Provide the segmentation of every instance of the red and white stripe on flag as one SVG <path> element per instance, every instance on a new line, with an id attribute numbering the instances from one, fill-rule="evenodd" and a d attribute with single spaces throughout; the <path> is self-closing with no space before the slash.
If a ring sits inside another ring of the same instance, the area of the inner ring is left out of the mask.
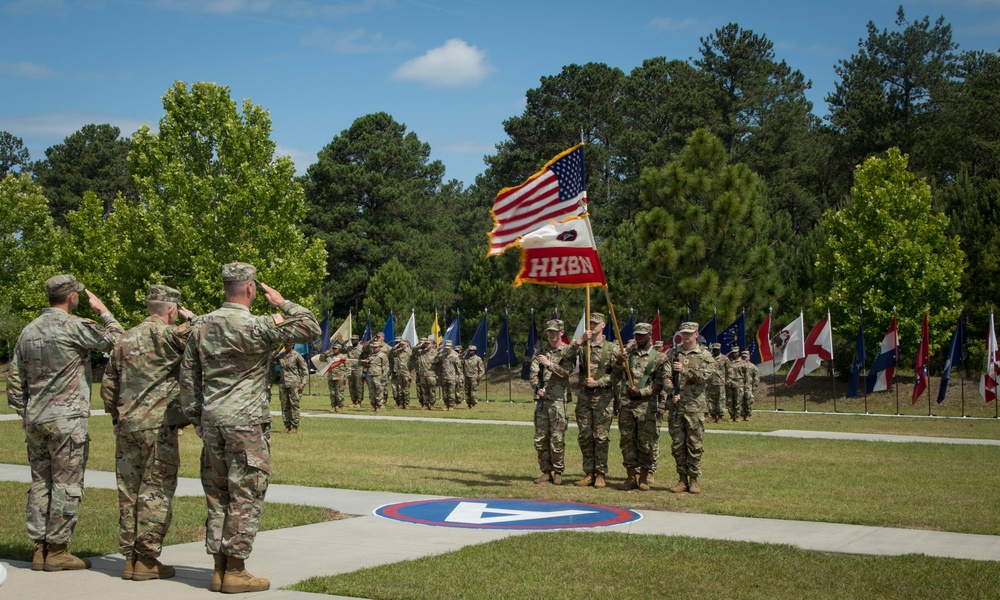
<path id="1" fill-rule="evenodd" d="M 985 401 L 990 402 L 996 400 L 997 396 L 997 392 L 1000 382 L 1000 349 L 998 349 L 993 314 L 991 310 L 989 327 L 981 378 L 979 385 L 979 390 Z"/>
<path id="2" fill-rule="evenodd" d="M 607 285 L 606 278 L 585 218 L 573 216 L 558 223 L 550 223 L 522 237 L 518 244 L 522 248 L 521 269 L 514 283 L 515 287 L 527 283 L 571 287 L 594 287 Z"/>
<path id="3" fill-rule="evenodd" d="M 502 189 L 498 194 L 491 212 L 494 218 L 494 226 L 490 234 L 490 247 L 488 255 L 498 255 L 515 243 L 521 237 L 554 220 L 558 220 L 568 216 L 578 216 L 586 213 L 586 195 L 583 144 L 579 144 L 555 157 L 520 186 Z"/>
<path id="4" fill-rule="evenodd" d="M 831 361 L 833 357 L 832 329 L 829 311 L 828 315 L 813 328 L 804 343 L 805 356 L 795 360 L 791 369 L 786 377 L 786 385 L 791 385 L 820 366 L 822 361 Z"/>

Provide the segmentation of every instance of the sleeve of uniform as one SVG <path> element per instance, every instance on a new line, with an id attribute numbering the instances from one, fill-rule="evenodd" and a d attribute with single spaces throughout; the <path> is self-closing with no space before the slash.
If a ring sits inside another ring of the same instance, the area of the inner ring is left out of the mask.
<path id="1" fill-rule="evenodd" d="M 599 387 L 605 389 L 612 387 L 614 384 L 614 372 L 618 364 L 618 358 L 620 355 L 620 349 L 618 345 L 611 345 L 609 351 L 610 356 L 607 364 L 611 367 L 610 372 L 605 373 L 604 375 L 596 379 Z"/>
<path id="2" fill-rule="evenodd" d="M 82 347 L 89 350 L 101 352 L 110 352 L 120 337 L 124 334 L 124 330 L 120 324 L 114 317 L 110 311 L 104 311 L 100 316 L 102 323 L 100 324 L 88 319 L 78 319 L 78 341 Z"/>
<path id="3" fill-rule="evenodd" d="M 708 352 L 704 352 L 698 357 L 701 359 L 698 365 L 692 369 L 686 369 L 684 372 L 686 382 L 698 384 L 705 383 L 711 379 L 715 361 L 713 357 Z"/>
<path id="4" fill-rule="evenodd" d="M 23 418 L 27 399 L 27 387 L 24 375 L 24 371 L 21 367 L 19 344 L 15 349 L 13 358 L 10 363 L 8 376 L 6 386 L 8 401 L 8 406 Z"/>
<path id="5" fill-rule="evenodd" d="M 267 324 L 263 328 L 262 335 L 269 344 L 291 343 L 309 343 L 320 337 L 321 331 L 319 324 L 312 312 L 305 308 L 289 300 L 285 300 L 277 307 L 281 312 L 269 316 L 261 320 Z"/>
<path id="6" fill-rule="evenodd" d="M 110 415 L 114 424 L 117 424 L 119 418 L 118 407 L 119 391 L 120 379 L 116 365 L 118 357 L 115 351 L 108 363 L 102 381 L 100 391 L 100 395 L 103 401 L 105 412 Z"/>
<path id="7" fill-rule="evenodd" d="M 194 425 L 200 425 L 202 409 L 204 400 L 202 386 L 202 370 L 197 350 L 197 336 L 191 336 L 185 348 L 181 364 L 179 382 L 179 395 L 181 411 Z"/>
<path id="8" fill-rule="evenodd" d="M 540 354 L 540 350 L 535 350 L 537 351 L 533 354 L 529 370 L 529 380 L 533 385 L 537 385 L 539 372 L 541 366 L 538 360 Z"/>
<path id="9" fill-rule="evenodd" d="M 557 376 L 561 378 L 568 378 L 571 374 L 575 365 L 575 361 L 576 349 L 568 346 L 561 349 L 557 356 L 557 360 L 553 361 L 550 367 L 551 371 Z"/>
<path id="10" fill-rule="evenodd" d="M 644 387 L 640 389 L 641 398 L 657 397 L 666 386 L 666 381 L 670 376 L 669 362 L 667 358 L 667 353 L 660 353 L 654 360 L 654 364 L 649 379 Z"/>
<path id="11" fill-rule="evenodd" d="M 305 359 L 302 355 L 298 355 L 296 363 L 298 367 L 300 378 L 300 384 L 303 384 L 308 381 L 309 375 L 309 370 L 308 365 Z"/>
<path id="12" fill-rule="evenodd" d="M 185 349 L 192 330 L 190 322 L 186 322 L 174 327 L 168 327 L 165 331 L 164 338 L 171 347 L 178 353 L 183 353 Z"/>

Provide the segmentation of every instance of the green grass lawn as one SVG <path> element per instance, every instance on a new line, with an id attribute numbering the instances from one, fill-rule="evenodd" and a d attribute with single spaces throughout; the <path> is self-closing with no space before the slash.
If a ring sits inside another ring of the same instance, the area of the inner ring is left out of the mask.
<path id="1" fill-rule="evenodd" d="M 993 562 L 934 558 L 918 555 L 891 557 L 833 554 L 799 550 L 789 546 L 706 540 L 678 537 L 631 535 L 619 533 L 553 532 L 512 537 L 442 555 L 357 571 L 339 576 L 309 579 L 289 588 L 298 591 L 377 599 L 506 599 L 655 598 L 685 597 L 711 599 L 756 598 L 799 600 L 803 598 L 819 599 L 870 598 L 908 600 L 914 598 L 994 598 L 1000 585 L 1000 571 Z"/>
<path id="2" fill-rule="evenodd" d="M 87 489 L 80 508 L 79 519 L 71 545 L 72 553 L 83 556 L 98 556 L 118 553 L 118 509 L 117 490 Z M 28 483 L 0 482 L 0 502 L 5 508 L 5 518 L 0 519 L 0 558 L 24 561 L 31 561 L 32 546 L 25 532 L 23 516 Z M 204 540 L 204 526 L 206 511 L 204 497 L 179 497 L 174 499 L 172 522 L 165 541 L 166 545 Z M 297 526 L 346 517 L 340 513 L 325 508 L 270 503 L 263 512 L 259 529 L 268 530 Z"/>

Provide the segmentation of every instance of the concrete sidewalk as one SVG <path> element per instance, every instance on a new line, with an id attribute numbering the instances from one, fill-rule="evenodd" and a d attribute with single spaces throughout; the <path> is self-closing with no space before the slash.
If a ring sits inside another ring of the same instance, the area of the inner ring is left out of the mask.
<path id="1" fill-rule="evenodd" d="M 271 485 L 266 501 L 327 507 L 359 517 L 259 533 L 248 566 L 253 573 L 270 578 L 273 590 L 254 597 L 305 600 L 313 595 L 277 590 L 309 577 L 344 573 L 363 568 L 448 552 L 525 532 L 423 526 L 374 517 L 373 510 L 386 504 L 436 498 L 431 496 L 278 485 Z M 925 554 L 931 556 L 1000 561 L 1000 536 L 974 535 L 932 531 L 640 510 L 642 520 L 596 530 L 649 535 L 684 535 L 712 539 L 787 544 L 810 550 L 875 555 Z M 8 580 L 0 589 L 4 597 L 19 598 L 67 597 L 108 600 L 139 595 L 150 600 L 212 597 L 208 589 L 212 565 L 202 542 L 166 546 L 161 560 L 178 568 L 178 576 L 172 580 L 136 583 L 119 580 L 124 560 L 119 556 L 97 557 L 90 571 L 67 573 L 32 572 L 28 563 L 8 561 Z M 0 481 L 30 481 L 28 466 L 0 465 Z M 87 487 L 115 489 L 114 473 L 87 471 Z M 186 477 L 179 482 L 178 495 L 202 496 L 200 481 Z"/>

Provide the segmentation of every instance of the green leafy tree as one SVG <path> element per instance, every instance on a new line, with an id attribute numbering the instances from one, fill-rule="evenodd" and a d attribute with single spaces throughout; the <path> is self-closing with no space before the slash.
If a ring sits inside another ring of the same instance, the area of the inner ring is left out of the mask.
<path id="1" fill-rule="evenodd" d="M 395 314 L 397 334 L 401 334 L 412 308 L 419 319 L 418 331 L 429 331 L 433 317 L 432 304 L 429 293 L 418 285 L 414 277 L 394 256 L 377 269 L 368 283 L 367 290 L 362 306 L 362 314 L 366 315 L 370 312 L 374 319 L 384 321 L 391 314 Z"/>
<path id="2" fill-rule="evenodd" d="M 350 128 L 342 132 L 320 151 L 317 162 L 310 166 L 304 181 L 309 210 L 306 233 L 324 242 L 328 253 L 328 278 L 323 287 L 324 298 L 337 314 L 359 309 L 371 278 L 377 269 L 393 257 L 408 270 L 421 288 L 452 293 L 458 258 L 453 250 L 456 234 L 449 221 L 451 204 L 464 194 L 458 185 L 450 184 L 442 190 L 444 167 L 440 161 L 429 161 L 431 147 L 386 113 L 374 113 L 356 119 Z"/>
<path id="3" fill-rule="evenodd" d="M 668 317 L 682 318 L 689 309 L 694 316 L 707 316 L 717 307 L 720 320 L 731 321 L 743 307 L 752 313 L 766 308 L 780 288 L 774 273 L 774 253 L 766 236 L 767 226 L 763 206 L 765 189 L 762 180 L 744 164 L 728 165 L 724 143 L 706 130 L 697 130 L 676 160 L 662 168 L 645 170 L 643 174 L 643 202 L 646 210 L 636 218 L 641 263 L 652 294 L 662 299 Z"/>
<path id="4" fill-rule="evenodd" d="M 62 143 L 54 145 L 46 150 L 46 158 L 36 163 L 33 170 L 36 183 L 42 186 L 49 201 L 50 211 L 58 224 L 65 225 L 67 213 L 77 208 L 86 192 L 92 191 L 102 200 L 104 215 L 110 214 L 117 195 L 133 201 L 138 197 L 128 172 L 128 154 L 134 144 L 129 137 L 120 137 L 120 128 L 107 124 L 88 124 L 66 138 Z"/>
<path id="5" fill-rule="evenodd" d="M 905 363 L 915 357 L 925 310 L 930 310 L 931 356 L 937 356 L 949 339 L 960 309 L 960 289 L 964 256 L 957 237 L 948 233 L 949 222 L 946 216 L 934 209 L 929 184 L 909 171 L 906 156 L 894 147 L 884 158 L 871 157 L 855 171 L 851 206 L 825 215 L 823 223 L 829 236 L 816 262 L 820 293 L 815 305 L 818 313 L 829 308 L 835 332 L 846 339 L 853 339 L 858 325 L 858 309 L 863 308 L 867 326 L 883 332 L 890 322 L 895 306 L 899 316 L 900 351 Z"/>
<path id="6" fill-rule="evenodd" d="M 17 172 L 24 172 L 30 170 L 31 165 L 30 154 L 27 148 L 24 147 L 22 139 L 13 135 L 6 131 L 0 131 L 0 178 L 8 174 Z"/>

